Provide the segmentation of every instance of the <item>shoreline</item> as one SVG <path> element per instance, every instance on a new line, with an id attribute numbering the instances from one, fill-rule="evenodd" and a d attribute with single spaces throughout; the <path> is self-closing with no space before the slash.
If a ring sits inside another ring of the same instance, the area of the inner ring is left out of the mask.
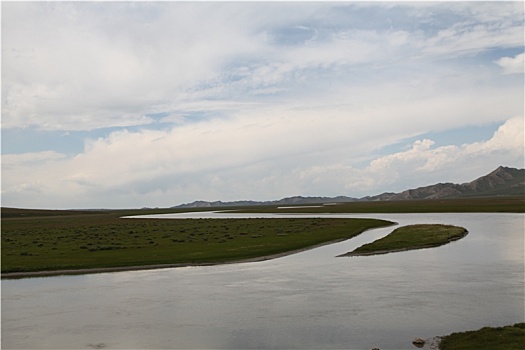
<path id="1" fill-rule="evenodd" d="M 1 274 L 1 279 L 18 279 L 27 278 L 48 277 L 68 275 L 79 275 L 105 273 L 130 271 L 151 270 L 171 268 L 196 267 L 212 266 L 266 261 L 306 251 L 327 245 L 341 242 L 353 238 L 351 237 L 322 243 L 315 245 L 285 252 L 244 259 L 218 262 L 188 263 L 157 264 L 147 265 L 135 265 L 127 266 L 105 267 L 70 269 L 52 270 L 37 271 L 11 272 Z"/>
<path id="2" fill-rule="evenodd" d="M 442 246 L 461 239 L 468 235 L 469 231 L 465 229 L 462 235 L 455 236 L 450 238 L 445 242 L 438 244 L 427 245 L 415 247 L 411 247 L 392 249 L 379 250 L 375 251 L 361 252 L 350 252 L 337 256 L 340 257 L 352 257 L 365 256 L 382 255 L 390 253 L 401 252 L 424 249 L 435 248 Z"/>

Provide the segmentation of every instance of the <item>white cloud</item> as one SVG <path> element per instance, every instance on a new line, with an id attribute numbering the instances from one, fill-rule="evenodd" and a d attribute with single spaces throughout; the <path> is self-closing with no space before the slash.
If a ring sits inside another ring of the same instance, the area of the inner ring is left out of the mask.
<path id="1" fill-rule="evenodd" d="M 16 154 L 7 154 L 2 156 L 2 166 L 6 168 L 13 168 L 19 166 L 53 160 L 63 159 L 65 156 L 59 153 L 52 151 L 45 151 L 41 152 L 30 153 Z"/>
<path id="2" fill-rule="evenodd" d="M 89 130 L 102 127 L 144 125 L 153 123 L 143 115 L 159 112 L 179 113 L 184 104 L 226 100 L 238 103 L 266 102 L 269 95 L 277 102 L 298 97 L 306 101 L 316 98 L 317 91 L 307 88 L 314 86 L 337 86 L 378 79 L 382 73 L 374 71 L 396 62 L 419 64 L 425 56 L 456 56 L 501 47 L 519 46 L 523 44 L 523 25 L 517 25 L 514 5 L 506 4 L 496 9 L 492 6 L 455 4 L 423 6 L 407 3 L 389 4 L 239 3 L 51 3 L 7 3 L 3 5 L 3 90 L 3 128 L 36 126 L 48 130 Z M 334 14 L 342 8 L 351 19 L 362 6 L 412 9 L 402 16 L 433 24 L 450 13 L 465 17 L 464 21 L 450 25 L 444 24 L 436 33 L 419 30 L 370 28 L 359 22 L 360 27 L 352 27 L 353 21 L 333 20 Z M 312 28 L 313 36 L 300 44 L 286 45 L 275 40 L 276 31 L 294 28 Z M 473 25 L 471 18 L 478 18 L 484 22 Z"/>
<path id="3" fill-rule="evenodd" d="M 43 195 L 47 197 L 59 196 L 60 194 L 57 188 L 52 188 L 53 178 L 56 174 L 48 171 L 54 168 L 54 164 L 60 164 L 65 161 L 66 155 L 51 151 L 42 152 L 2 155 L 2 195 L 6 194 L 10 196 L 18 197 L 27 199 L 31 198 L 33 199 Z"/>
<path id="4" fill-rule="evenodd" d="M 315 167 L 301 171 L 301 177 L 305 182 L 332 181 L 357 196 L 371 195 L 389 191 L 400 191 L 411 188 L 433 184 L 439 182 L 468 182 L 493 170 L 500 165 L 505 165 L 521 168 L 525 167 L 524 136 L 524 117 L 516 117 L 508 120 L 498 128 L 491 139 L 483 141 L 458 146 L 454 145 L 447 145 L 433 148 L 434 141 L 428 139 L 418 140 L 414 142 L 409 150 L 395 153 L 374 159 L 365 168 L 359 169 L 349 165 L 335 164 L 324 167 Z"/>
<path id="5" fill-rule="evenodd" d="M 523 44 L 523 29 L 517 26 L 509 27 L 503 27 L 495 29 L 492 25 L 480 25 L 474 26 L 470 23 L 461 23 L 445 29 L 438 32 L 436 36 L 425 40 L 426 42 L 420 44 L 424 47 L 422 51 L 427 54 L 451 56 L 464 55 L 471 55 L 497 47 L 518 47 Z"/>
<path id="6" fill-rule="evenodd" d="M 3 26 L 3 127 L 27 126 L 34 125 L 47 129 L 87 130 L 107 126 L 140 125 L 146 121 L 140 117 L 192 86 L 215 78 L 217 70 L 230 54 L 247 54 L 260 44 L 235 26 L 236 21 L 225 21 L 225 16 L 220 16 L 222 6 L 202 5 L 197 8 L 189 4 L 165 4 L 154 10 L 154 19 L 147 19 L 126 11 L 131 4 L 106 4 L 101 12 L 98 4 L 47 3 L 8 3 L 3 5 L 4 17 Z"/>
<path id="7" fill-rule="evenodd" d="M 478 176 L 500 161 L 516 166 L 522 164 L 523 147 L 518 147 L 520 134 L 510 136 L 519 121 L 510 117 L 523 115 L 523 80 L 516 74 L 500 74 L 493 61 L 480 53 L 488 51 L 501 57 L 523 45 L 523 4 L 459 3 L 244 3 L 156 2 L 104 3 L 90 2 L 2 3 L 2 129 L 30 128 L 50 130 L 81 131 L 113 127 L 106 137 L 87 136 L 84 151 L 70 157 L 48 149 L 44 141 L 36 153 L 3 155 L 2 198 L 12 205 L 37 204 L 42 207 L 163 206 L 198 199 L 273 199 L 290 195 L 363 195 L 382 190 L 402 190 L 417 183 L 457 179 L 453 176 Z M 404 152 L 381 156 L 377 154 L 385 147 L 427 133 L 501 122 L 508 120 L 489 142 L 437 147 L 423 137 Z M 495 60 L 505 73 L 516 72 L 521 55 Z M 465 159 L 484 159 L 480 164 L 467 165 Z M 364 169 L 356 169 L 356 163 L 370 162 Z M 31 194 L 38 188 L 40 196 Z"/>
<path id="8" fill-rule="evenodd" d="M 167 131 L 115 132 L 108 138 L 91 141 L 83 154 L 68 159 L 58 153 L 9 155 L 4 161 L 3 195 L 13 202 L 15 195 L 19 205 L 26 203 L 52 203 L 60 207 L 95 207 L 97 203 L 127 202 L 134 201 L 135 205 L 167 206 L 200 198 L 230 200 L 243 198 L 258 199 L 273 199 L 286 195 L 345 195 L 362 196 L 388 190 L 400 190 L 441 181 L 468 181 L 501 165 L 523 167 L 524 152 L 523 117 L 510 119 L 500 127 L 490 140 L 458 146 L 450 145 L 433 148 L 434 142 L 428 139 L 416 141 L 410 149 L 374 159 L 363 169 L 354 168 L 349 158 L 335 157 L 332 151 L 324 149 L 326 140 L 320 137 L 326 129 L 321 122 L 312 127 L 320 132 L 305 140 L 300 126 L 285 120 L 290 129 L 275 129 L 275 124 L 257 125 L 236 125 L 234 130 L 225 127 L 226 121 L 217 121 L 203 125 L 190 124 Z M 360 146 L 345 147 L 344 152 L 360 152 Z M 32 196 L 37 188 L 40 194 L 36 197 Z"/>
<path id="9" fill-rule="evenodd" d="M 525 54 L 521 53 L 513 57 L 503 57 L 495 61 L 496 64 L 503 68 L 504 73 L 507 74 L 524 73 L 524 60 Z"/>

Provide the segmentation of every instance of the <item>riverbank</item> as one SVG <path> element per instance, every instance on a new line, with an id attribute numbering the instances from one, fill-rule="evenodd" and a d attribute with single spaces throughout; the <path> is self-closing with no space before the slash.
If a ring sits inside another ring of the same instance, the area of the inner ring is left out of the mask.
<path id="1" fill-rule="evenodd" d="M 82 269 L 68 269 L 44 271 L 33 271 L 23 272 L 1 273 L 1 279 L 17 279 L 24 278 L 47 277 L 67 275 L 73 275 L 94 274 L 115 272 L 149 270 L 173 268 L 196 267 L 248 263 L 265 261 L 279 258 L 324 246 L 340 242 L 349 239 L 347 238 L 343 238 L 291 251 L 245 259 L 229 261 L 202 263 L 180 263 L 166 264 L 144 265 L 131 266 L 111 267 L 90 268 Z"/>
<path id="2" fill-rule="evenodd" d="M 473 331 L 459 332 L 450 334 L 445 336 L 432 338 L 437 340 L 438 347 L 428 349 L 451 350 L 475 350 L 479 349 L 496 350 L 522 350 L 525 343 L 525 323 L 521 323 L 500 327 L 486 327 Z"/>
<path id="3" fill-rule="evenodd" d="M 425 222 L 449 223 L 468 228 L 470 232 L 465 239 L 440 248 L 412 253 L 388 254 L 377 258 L 333 259 L 337 255 L 392 232 L 395 226 L 370 231 L 345 242 L 262 263 L 171 269 L 13 280 L 2 280 L 4 346 L 11 348 L 86 348 L 87 344 L 105 344 L 106 348 L 210 348 L 210 344 L 218 344 L 225 348 L 245 348 L 256 345 L 261 348 L 286 348 L 292 345 L 307 348 L 351 347 L 366 349 L 416 349 L 411 342 L 415 337 L 428 338 L 478 328 L 484 325 L 504 325 L 521 321 L 520 307 L 523 303 L 523 280 L 518 278 L 523 270 L 523 215 L 507 214 L 428 214 L 397 215 L 370 215 L 399 222 L 401 226 Z M 401 313 L 403 317 L 403 323 L 396 322 Z M 114 334 L 120 334 L 119 341 L 115 341 Z M 506 293 L 499 293 L 504 285 Z M 393 321 L 398 329 L 392 330 Z M 378 328 L 389 332 L 377 332 Z"/>
<path id="4" fill-rule="evenodd" d="M 440 345 L 443 338 L 442 336 L 437 336 L 430 338 L 425 341 L 425 344 L 423 348 L 427 350 L 441 350 Z"/>
<path id="5" fill-rule="evenodd" d="M 253 259 L 265 260 L 269 257 L 278 256 L 353 237 L 369 229 L 390 226 L 392 222 L 377 219 L 309 218 L 246 218 L 173 220 L 151 219 L 121 219 L 114 212 L 79 216 L 11 218 L 2 220 L 2 277 L 39 275 L 70 274 L 72 270 L 88 273 L 92 271 L 119 271 L 149 267 L 157 268 L 205 265 L 245 261 Z"/>

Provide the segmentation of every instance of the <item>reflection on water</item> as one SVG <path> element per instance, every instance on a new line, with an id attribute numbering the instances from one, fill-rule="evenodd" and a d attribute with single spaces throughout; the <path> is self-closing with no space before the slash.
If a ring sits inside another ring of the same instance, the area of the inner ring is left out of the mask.
<path id="1" fill-rule="evenodd" d="M 267 349 L 271 348 L 360 349 L 414 349 L 410 341 L 416 337 L 424 338 L 488 326 L 499 326 L 524 321 L 523 243 L 524 219 L 523 214 L 361 214 L 353 216 L 384 218 L 404 225 L 416 223 L 443 223 L 466 227 L 470 233 L 462 240 L 437 248 L 367 257 L 335 257 L 391 232 L 392 227 L 368 231 L 350 240 L 269 261 L 228 265 L 110 273 L 93 275 L 52 277 L 2 281 L 2 348 L 122 348 Z"/>

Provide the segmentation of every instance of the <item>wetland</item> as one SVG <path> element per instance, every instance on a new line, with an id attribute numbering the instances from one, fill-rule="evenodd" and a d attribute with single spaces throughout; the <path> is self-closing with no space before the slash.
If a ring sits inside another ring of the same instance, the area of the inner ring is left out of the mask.
<path id="1" fill-rule="evenodd" d="M 502 326 L 523 321 L 523 242 L 524 216 L 520 213 L 334 214 L 316 214 L 324 219 L 376 219 L 396 222 L 401 226 L 436 223 L 465 227 L 470 233 L 462 239 L 436 248 L 406 251 L 401 253 L 346 258 L 337 256 L 388 235 L 394 228 L 389 226 L 368 230 L 350 239 L 270 260 L 246 263 L 38 278 L 10 279 L 2 281 L 2 340 L 4 348 L 92 348 L 96 346 L 108 348 L 243 348 L 247 349 L 288 348 L 411 349 L 413 337 L 426 338 L 490 326 Z M 211 222 L 233 219 L 225 213 L 177 214 Z M 260 214 L 244 214 L 237 219 L 248 219 L 247 215 L 255 215 L 254 219 L 268 218 Z M 287 220 L 291 218 L 278 214 L 276 218 Z M 297 214 L 303 219 L 309 219 L 307 214 Z"/>
<path id="2" fill-rule="evenodd" d="M 252 237 L 256 228 L 274 240 L 291 236 L 304 239 L 301 248 L 281 251 L 270 260 L 235 257 L 236 264 L 219 264 L 203 261 L 193 264 L 183 263 L 177 268 L 156 265 L 154 270 L 144 270 L 52 276 L 2 280 L 2 347 L 11 349 L 62 348 L 98 348 L 135 349 L 158 348 L 181 349 L 195 348 L 210 349 L 319 349 L 411 349 L 414 337 L 426 339 L 453 333 L 488 327 L 499 327 L 523 321 L 524 289 L 523 273 L 524 213 L 450 213 L 452 203 L 434 204 L 434 212 L 408 213 L 359 213 L 359 206 L 275 209 L 275 214 L 263 213 L 254 208 L 248 213 L 198 211 L 190 213 L 175 213 L 171 210 L 153 210 L 82 212 L 2 212 L 2 239 L 12 239 L 13 225 L 28 231 L 47 226 L 46 234 L 57 239 L 55 244 L 83 253 L 111 254 L 131 249 L 145 252 L 163 242 L 169 246 L 199 244 L 198 239 L 217 237 L 216 247 L 235 242 L 260 241 L 262 237 Z M 461 239 L 438 247 L 405 251 L 393 254 L 347 257 L 336 257 L 389 235 L 397 227 L 429 224 L 461 226 L 470 233 Z M 74 240 L 74 234 L 62 241 L 68 230 L 83 238 L 98 232 L 100 238 L 89 240 L 96 247 L 118 246 L 116 237 L 127 238 L 126 248 L 91 251 L 80 248 L 81 240 Z M 47 243 L 40 237 L 22 236 L 20 249 L 36 255 L 23 256 L 21 251 L 15 256 L 35 259 Z M 331 231 L 329 239 L 313 242 L 310 237 Z M 154 217 L 120 219 L 121 217 L 154 213 Z M 305 209 L 321 211 L 315 214 L 306 213 Z M 173 231 L 174 237 L 162 237 Z M 372 222 L 376 228 L 365 229 Z M 145 248 L 131 248 L 133 243 Z M 350 207 L 358 213 L 348 213 Z M 218 243 L 219 237 L 227 242 Z"/>

